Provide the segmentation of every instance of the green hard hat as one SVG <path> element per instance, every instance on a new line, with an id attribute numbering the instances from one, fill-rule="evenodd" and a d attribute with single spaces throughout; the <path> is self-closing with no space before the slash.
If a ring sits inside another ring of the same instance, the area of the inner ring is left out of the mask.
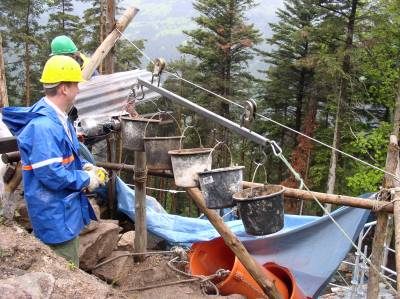
<path id="1" fill-rule="evenodd" d="M 64 35 L 62 35 L 54 38 L 51 43 L 51 55 L 72 54 L 78 51 L 78 49 L 73 41 L 68 37 Z"/>

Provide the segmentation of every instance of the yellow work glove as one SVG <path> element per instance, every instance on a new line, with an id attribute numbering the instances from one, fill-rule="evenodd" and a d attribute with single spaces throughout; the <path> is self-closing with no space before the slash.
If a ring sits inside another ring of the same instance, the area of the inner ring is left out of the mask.
<path id="1" fill-rule="evenodd" d="M 96 173 L 94 170 L 89 170 L 91 171 L 84 171 L 88 174 L 89 178 L 89 186 L 88 184 L 87 189 L 90 191 L 88 192 L 92 192 L 99 187 L 101 182 Z"/>
<path id="2" fill-rule="evenodd" d="M 100 185 L 104 185 L 109 181 L 109 177 L 107 172 L 104 168 L 98 167 L 97 167 L 93 170 L 95 171 L 100 183 Z"/>

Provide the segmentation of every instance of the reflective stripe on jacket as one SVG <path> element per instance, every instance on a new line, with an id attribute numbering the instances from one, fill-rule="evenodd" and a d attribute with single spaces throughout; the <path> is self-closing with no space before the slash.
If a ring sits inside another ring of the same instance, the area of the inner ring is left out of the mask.
<path id="1" fill-rule="evenodd" d="M 45 243 L 52 244 L 61 243 L 75 238 L 86 224 L 92 219 L 96 219 L 93 209 L 82 191 L 89 183 L 89 177 L 82 169 L 84 161 L 78 155 L 79 144 L 73 127 L 69 121 L 68 125 L 72 136 L 72 142 L 68 137 L 54 109 L 42 99 L 31 107 L 8 107 L 3 109 L 3 121 L 17 137 L 23 168 L 23 179 L 25 195 L 29 215 L 35 235 Z"/>

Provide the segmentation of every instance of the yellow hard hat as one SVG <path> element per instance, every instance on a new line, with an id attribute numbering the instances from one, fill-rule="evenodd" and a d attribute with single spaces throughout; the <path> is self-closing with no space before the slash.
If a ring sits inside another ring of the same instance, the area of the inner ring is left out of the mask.
<path id="1" fill-rule="evenodd" d="M 55 55 L 49 58 L 44 67 L 40 81 L 46 87 L 53 87 L 57 85 L 62 82 L 80 82 L 84 81 L 82 76 L 82 72 L 79 64 L 72 58 L 68 56 L 60 55 Z"/>

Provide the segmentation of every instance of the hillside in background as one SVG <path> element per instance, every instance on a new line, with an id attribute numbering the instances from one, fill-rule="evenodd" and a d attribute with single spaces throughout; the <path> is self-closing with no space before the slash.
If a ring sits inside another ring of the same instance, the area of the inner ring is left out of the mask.
<path id="1" fill-rule="evenodd" d="M 178 58 L 180 55 L 176 47 L 185 41 L 186 37 L 183 33 L 183 30 L 190 30 L 196 27 L 192 19 L 196 14 L 191 1 L 185 0 L 137 0 L 131 1 L 125 0 L 118 5 L 122 8 L 130 6 L 134 6 L 140 9 L 140 11 L 128 28 L 126 34 L 131 40 L 138 39 L 147 39 L 145 51 L 152 58 L 159 57 L 163 57 L 169 60 Z M 248 16 L 249 22 L 254 23 L 257 28 L 263 33 L 264 37 L 271 37 L 271 32 L 268 23 L 276 21 L 275 13 L 277 8 L 283 7 L 283 0 L 271 0 L 267 1 L 263 1 L 256 7 L 249 11 Z M 76 11 L 82 11 L 87 8 L 87 4 L 76 2 Z M 259 61 L 254 61 L 251 66 L 254 71 L 260 68 Z M 260 47 L 265 50 L 268 46 L 264 43 Z"/>

